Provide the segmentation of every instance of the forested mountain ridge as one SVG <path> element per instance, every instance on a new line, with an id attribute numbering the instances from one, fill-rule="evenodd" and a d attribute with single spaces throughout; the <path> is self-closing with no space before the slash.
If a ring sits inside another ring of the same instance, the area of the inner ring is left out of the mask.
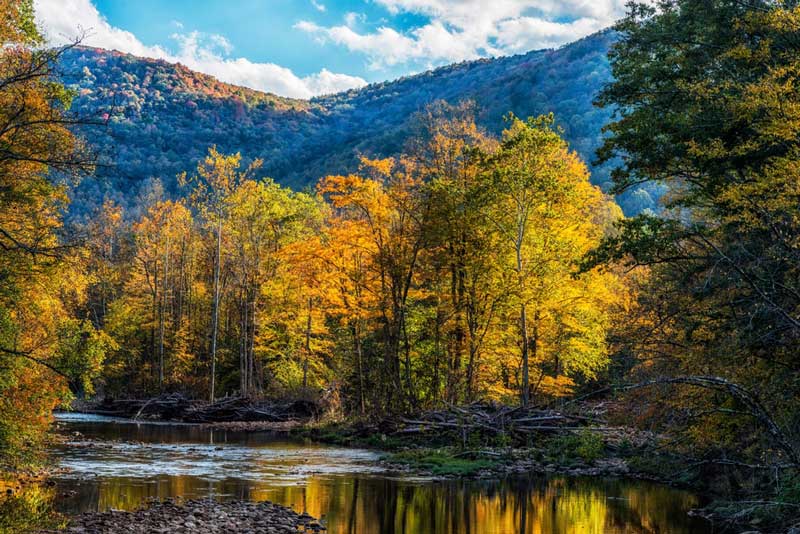
<path id="1" fill-rule="evenodd" d="M 523 118 L 553 111 L 571 146 L 590 162 L 601 140 L 601 129 L 609 117 L 609 112 L 592 106 L 593 95 L 611 78 L 606 53 L 615 36 L 610 32 L 602 32 L 556 50 L 533 51 L 523 55 L 464 62 L 392 81 L 305 101 L 277 96 L 227 84 L 179 65 L 101 49 L 81 47 L 66 52 L 61 63 L 66 84 L 76 92 L 72 107 L 78 114 L 107 121 L 105 127 L 91 127 L 85 134 L 108 165 L 99 167 L 97 180 L 86 180 L 76 194 L 76 210 L 84 211 L 106 197 L 130 206 L 150 177 L 158 177 L 170 193 L 179 193 L 175 175 L 194 167 L 211 144 L 226 152 L 241 152 L 245 159 L 263 158 L 265 174 L 297 189 L 316 183 L 321 176 L 354 170 L 360 154 L 381 158 L 400 152 L 409 133 L 411 117 L 435 99 L 456 102 L 468 99 L 477 103 L 479 125 L 496 135 L 503 128 L 502 116 L 510 111 Z M 653 199 L 642 190 L 621 200 L 626 212 L 633 213 L 653 206 Z M 606 168 L 594 168 L 593 182 L 604 187 L 609 184 Z"/>

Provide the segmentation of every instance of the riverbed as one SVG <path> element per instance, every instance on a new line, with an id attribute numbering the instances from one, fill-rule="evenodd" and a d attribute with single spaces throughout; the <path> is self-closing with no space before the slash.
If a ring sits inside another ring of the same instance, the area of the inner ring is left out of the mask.
<path id="1" fill-rule="evenodd" d="M 700 502 L 693 494 L 645 481 L 552 477 L 519 477 L 500 480 L 439 480 L 388 471 L 379 461 L 379 452 L 306 443 L 269 433 L 222 431 L 191 425 L 139 422 L 82 414 L 58 414 L 58 420 L 69 440 L 52 451 L 64 473 L 56 476 L 57 506 L 62 513 L 75 514 L 88 511 L 131 510 L 143 506 L 150 499 L 270 500 L 321 519 L 331 533 L 366 534 L 423 533 L 427 534 L 586 533 L 610 534 L 647 533 L 695 534 L 708 531 L 708 525 L 686 513 Z"/>

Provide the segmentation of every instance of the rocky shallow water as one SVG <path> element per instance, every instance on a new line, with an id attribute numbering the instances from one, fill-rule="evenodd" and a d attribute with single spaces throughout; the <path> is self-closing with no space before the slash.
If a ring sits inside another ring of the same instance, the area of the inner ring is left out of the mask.
<path id="1" fill-rule="evenodd" d="M 624 472 L 624 465 L 590 464 L 571 467 L 570 474 L 595 476 L 539 476 L 538 472 L 558 472 L 558 466 L 520 454 L 512 477 L 506 470 L 490 473 L 494 478 L 473 479 L 420 476 L 419 471 L 393 469 L 374 451 L 318 444 L 271 433 L 211 428 L 195 425 L 143 422 L 73 414 L 59 418 L 65 440 L 51 451 L 62 473 L 52 478 L 55 509 L 85 533 L 122 532 L 286 532 L 322 529 L 356 534 L 407 533 L 445 534 L 468 531 L 477 534 L 588 532 L 615 534 L 652 531 L 685 534 L 708 532 L 708 524 L 687 514 L 701 503 L 695 495 L 657 484 L 608 476 Z M 288 507 L 281 523 L 259 517 L 259 503 L 267 501 Z M 210 497 L 215 501 L 207 504 L 210 514 L 190 514 L 171 508 L 181 503 Z M 174 503 L 138 512 L 149 503 L 175 497 Z M 242 508 L 248 513 L 240 522 L 225 507 Z M 320 518 L 319 524 L 311 521 L 309 516 L 294 515 L 289 508 Z"/>
<path id="2" fill-rule="evenodd" d="M 316 519 L 305 513 L 298 513 L 290 508 L 266 501 L 262 502 L 198 500 L 192 500 L 181 503 L 171 500 L 155 502 L 146 508 L 131 512 L 113 510 L 100 513 L 85 513 L 72 519 L 66 531 L 72 534 L 117 534 L 121 533 L 144 534 L 218 533 L 269 534 L 296 533 L 300 531 L 319 532 L 327 530 Z"/>

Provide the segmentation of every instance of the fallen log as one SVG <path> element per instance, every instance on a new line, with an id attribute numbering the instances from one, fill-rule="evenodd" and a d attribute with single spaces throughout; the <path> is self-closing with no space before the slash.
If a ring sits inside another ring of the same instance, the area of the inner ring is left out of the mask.
<path id="1" fill-rule="evenodd" d="M 242 422 L 284 422 L 292 420 L 306 420 L 316 415 L 320 410 L 312 401 L 298 400 L 285 402 L 259 401 L 243 397 L 227 397 L 211 403 L 191 400 L 177 393 L 147 399 L 118 399 L 106 398 L 100 404 L 82 406 L 82 410 L 88 413 L 140 420 L 140 419 L 174 421 L 197 423 Z"/>
<path id="2" fill-rule="evenodd" d="M 389 427 L 389 433 L 398 435 L 409 434 L 459 434 L 460 439 L 465 440 L 465 433 L 479 433 L 490 437 L 508 435 L 523 438 L 527 435 L 537 433 L 573 432 L 583 430 L 602 432 L 611 432 L 615 429 L 603 426 L 605 422 L 594 417 L 533 407 L 512 407 L 489 403 L 475 403 L 465 406 L 456 406 L 450 405 L 445 408 L 403 416 L 394 416 L 387 418 L 380 423 L 380 427 Z"/>

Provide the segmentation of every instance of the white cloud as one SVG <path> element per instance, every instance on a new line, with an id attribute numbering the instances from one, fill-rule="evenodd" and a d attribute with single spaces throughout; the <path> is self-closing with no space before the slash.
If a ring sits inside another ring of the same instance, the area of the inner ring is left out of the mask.
<path id="1" fill-rule="evenodd" d="M 36 16 L 49 41 L 54 44 L 60 44 L 70 41 L 85 32 L 82 44 L 116 50 L 140 56 L 158 58 L 173 62 L 179 62 L 194 70 L 212 75 L 223 81 L 289 97 L 304 98 L 340 91 L 367 84 L 362 78 L 333 73 L 323 68 L 319 73 L 300 78 L 289 69 L 272 63 L 252 62 L 245 58 L 235 58 L 229 57 L 233 50 L 231 43 L 222 35 L 194 32 L 173 34 L 172 38 L 177 44 L 177 52 L 160 45 L 145 45 L 131 32 L 112 26 L 98 11 L 90 0 L 34 0 Z"/>
<path id="2" fill-rule="evenodd" d="M 344 15 L 345 26 L 352 28 L 357 24 L 366 20 L 366 16 L 363 13 L 349 12 Z"/>
<path id="3" fill-rule="evenodd" d="M 371 68 L 376 69 L 407 63 L 437 64 L 494 55 L 517 53 L 533 49 L 554 47 L 587 35 L 608 26 L 624 14 L 626 0 L 374 0 L 392 14 L 410 13 L 425 16 L 430 20 L 425 24 L 402 33 L 384 25 L 369 33 L 357 33 L 349 19 L 344 26 L 323 27 L 308 21 L 302 21 L 294 26 L 315 36 L 322 41 L 329 41 L 365 55 Z"/>
<path id="4" fill-rule="evenodd" d="M 325 12 L 327 7 L 323 4 L 314 0 L 311 0 L 311 4 L 312 4 L 314 8 L 321 12 Z"/>
<path id="5" fill-rule="evenodd" d="M 355 87 L 359 87 L 365 84 L 364 80 L 360 78 L 338 73 L 334 73 L 323 68 L 320 72 L 303 78 L 305 84 L 313 94 L 317 95 L 338 93 Z"/>
<path id="6" fill-rule="evenodd" d="M 385 65 L 393 65 L 404 62 L 410 58 L 423 57 L 430 53 L 436 54 L 436 50 L 424 51 L 419 48 L 421 43 L 388 27 L 380 27 L 375 33 L 367 34 L 359 34 L 347 26 L 338 26 L 325 28 L 308 21 L 300 21 L 294 27 L 314 35 L 321 41 L 330 40 L 338 44 L 344 45 L 352 51 L 362 52 L 373 59 L 372 68 L 379 68 Z M 375 53 L 380 50 L 380 54 Z"/>
<path id="7" fill-rule="evenodd" d="M 523 52 L 533 49 L 553 48 L 582 36 L 590 34 L 600 30 L 607 26 L 605 22 L 590 18 L 582 18 L 566 23 L 555 23 L 538 18 L 526 17 L 519 18 L 502 21 L 498 24 L 497 46 L 504 51 L 516 53 Z"/>

